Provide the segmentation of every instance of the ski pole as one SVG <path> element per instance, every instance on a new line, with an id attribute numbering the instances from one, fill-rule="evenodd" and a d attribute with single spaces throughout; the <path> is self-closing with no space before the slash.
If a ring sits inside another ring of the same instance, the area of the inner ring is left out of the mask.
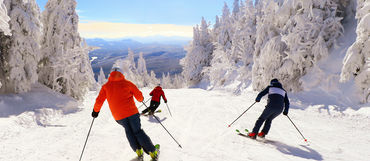
<path id="1" fill-rule="evenodd" d="M 181 149 L 182 147 L 178 142 L 172 135 L 165 127 L 160 121 L 157 117 L 158 116 L 156 116 L 153 114 L 154 117 L 166 131 L 172 138 L 179 146 Z M 146 104 L 143 102 L 144 105 L 148 108 Z"/>
<path id="2" fill-rule="evenodd" d="M 87 143 L 88 138 L 93 124 L 95 119 L 96 118 L 93 118 L 90 128 L 88 132 L 88 134 L 83 148 L 79 161 L 81 161 L 84 151 L 85 147 Z"/>
<path id="3" fill-rule="evenodd" d="M 307 140 L 299 130 L 295 124 L 293 122 L 288 115 L 286 115 L 287 117 L 297 130 L 303 138 L 306 143 L 307 141 Z"/>
<path id="4" fill-rule="evenodd" d="M 145 103 L 149 101 L 151 98 L 148 98 L 145 102 Z M 142 107 L 143 105 L 143 104 L 139 106 L 138 109 Z"/>
<path id="5" fill-rule="evenodd" d="M 169 108 L 168 104 L 166 102 L 166 105 L 168 109 L 169 113 L 171 116 L 172 118 L 172 115 Z"/>
<path id="6" fill-rule="evenodd" d="M 230 124 L 227 126 L 229 127 L 235 122 L 245 113 L 256 103 L 258 102 L 255 102 L 246 110 L 237 118 Z"/>

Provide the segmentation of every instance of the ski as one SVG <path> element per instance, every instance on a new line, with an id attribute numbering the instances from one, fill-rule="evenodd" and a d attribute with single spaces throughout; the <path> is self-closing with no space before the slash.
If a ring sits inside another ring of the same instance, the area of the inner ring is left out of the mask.
<path id="1" fill-rule="evenodd" d="M 146 114 L 141 114 L 144 116 L 150 116 L 149 113 L 144 113 Z M 156 113 L 161 113 L 162 111 L 161 110 L 157 110 L 157 111 L 154 112 Z"/>
<path id="2" fill-rule="evenodd" d="M 236 129 L 236 131 L 238 134 L 239 135 L 245 137 L 250 138 L 248 135 L 249 131 L 248 129 L 244 129 L 245 132 L 243 132 L 238 129 Z M 251 138 L 251 139 L 252 139 L 253 138 Z"/>
<path id="3" fill-rule="evenodd" d="M 236 132 L 239 134 L 247 135 L 249 132 L 249 130 L 248 129 L 244 129 L 245 133 L 240 131 L 239 129 L 236 129 Z"/>
<path id="4" fill-rule="evenodd" d="M 268 139 L 267 139 L 264 137 L 258 137 L 257 135 L 256 139 L 254 139 L 248 136 L 249 131 L 248 129 L 244 129 L 245 132 L 243 132 L 238 129 L 236 129 L 237 134 L 244 137 L 255 140 L 256 141 L 263 143 L 275 144 L 276 142 L 276 141 Z"/>
<path id="5" fill-rule="evenodd" d="M 160 146 L 161 145 L 157 144 L 156 143 L 155 148 L 157 152 L 157 157 L 156 158 L 152 158 L 151 161 L 158 161 L 160 153 Z"/>
<path id="6" fill-rule="evenodd" d="M 137 160 L 139 161 L 144 161 L 144 159 L 143 155 L 139 157 L 137 157 Z"/>

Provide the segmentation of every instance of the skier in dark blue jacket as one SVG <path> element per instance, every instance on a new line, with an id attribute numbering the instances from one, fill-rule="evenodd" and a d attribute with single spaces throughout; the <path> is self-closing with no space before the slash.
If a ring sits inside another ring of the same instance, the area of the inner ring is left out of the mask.
<path id="1" fill-rule="evenodd" d="M 264 138 L 266 134 L 267 135 L 269 131 L 271 126 L 272 120 L 283 112 L 284 116 L 288 114 L 289 106 L 289 100 L 287 94 L 287 93 L 283 88 L 280 82 L 276 79 L 272 79 L 270 82 L 270 85 L 266 87 L 263 91 L 259 93 L 255 101 L 260 103 L 261 98 L 267 94 L 268 94 L 268 98 L 267 103 L 263 112 L 260 116 L 256 122 L 252 132 L 249 133 L 248 136 L 254 139 L 256 138 L 256 135 L 262 138 Z M 261 132 L 259 134 L 258 131 L 264 122 L 264 126 Z"/>

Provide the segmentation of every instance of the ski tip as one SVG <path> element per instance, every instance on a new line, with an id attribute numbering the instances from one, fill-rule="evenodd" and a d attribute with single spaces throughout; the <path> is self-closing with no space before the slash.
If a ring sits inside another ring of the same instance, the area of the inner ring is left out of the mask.
<path id="1" fill-rule="evenodd" d="M 230 127 L 230 125 L 227 126 Z"/>
<path id="2" fill-rule="evenodd" d="M 307 139 L 303 140 L 306 142 L 307 142 Z"/>
<path id="3" fill-rule="evenodd" d="M 183 146 L 179 145 L 180 148 L 183 148 L 181 147 Z"/>

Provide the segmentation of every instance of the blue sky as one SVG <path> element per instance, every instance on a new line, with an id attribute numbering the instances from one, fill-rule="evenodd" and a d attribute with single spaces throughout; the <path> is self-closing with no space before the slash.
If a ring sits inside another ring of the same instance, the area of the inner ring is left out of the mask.
<path id="1" fill-rule="evenodd" d="M 127 33 L 122 32 L 109 30 L 107 37 L 122 36 L 124 37 L 133 35 L 137 32 L 136 36 L 148 36 L 148 34 L 144 34 L 140 32 L 142 30 L 153 29 L 150 36 L 156 35 L 171 36 L 192 36 L 192 26 L 199 24 L 202 16 L 208 21 L 214 22 L 215 16 L 221 14 L 224 3 L 225 1 L 229 6 L 231 11 L 233 0 L 77 0 L 77 9 L 80 19 L 80 33 L 85 37 L 104 37 L 106 28 L 112 28 L 116 26 L 115 28 L 126 28 Z M 47 1 L 48 0 L 36 0 L 42 11 Z M 157 31 L 160 28 L 164 28 L 167 32 L 165 33 Z M 166 27 L 162 26 L 166 23 Z M 90 31 L 85 31 L 86 28 Z M 131 33 L 131 35 L 126 34 Z"/>

